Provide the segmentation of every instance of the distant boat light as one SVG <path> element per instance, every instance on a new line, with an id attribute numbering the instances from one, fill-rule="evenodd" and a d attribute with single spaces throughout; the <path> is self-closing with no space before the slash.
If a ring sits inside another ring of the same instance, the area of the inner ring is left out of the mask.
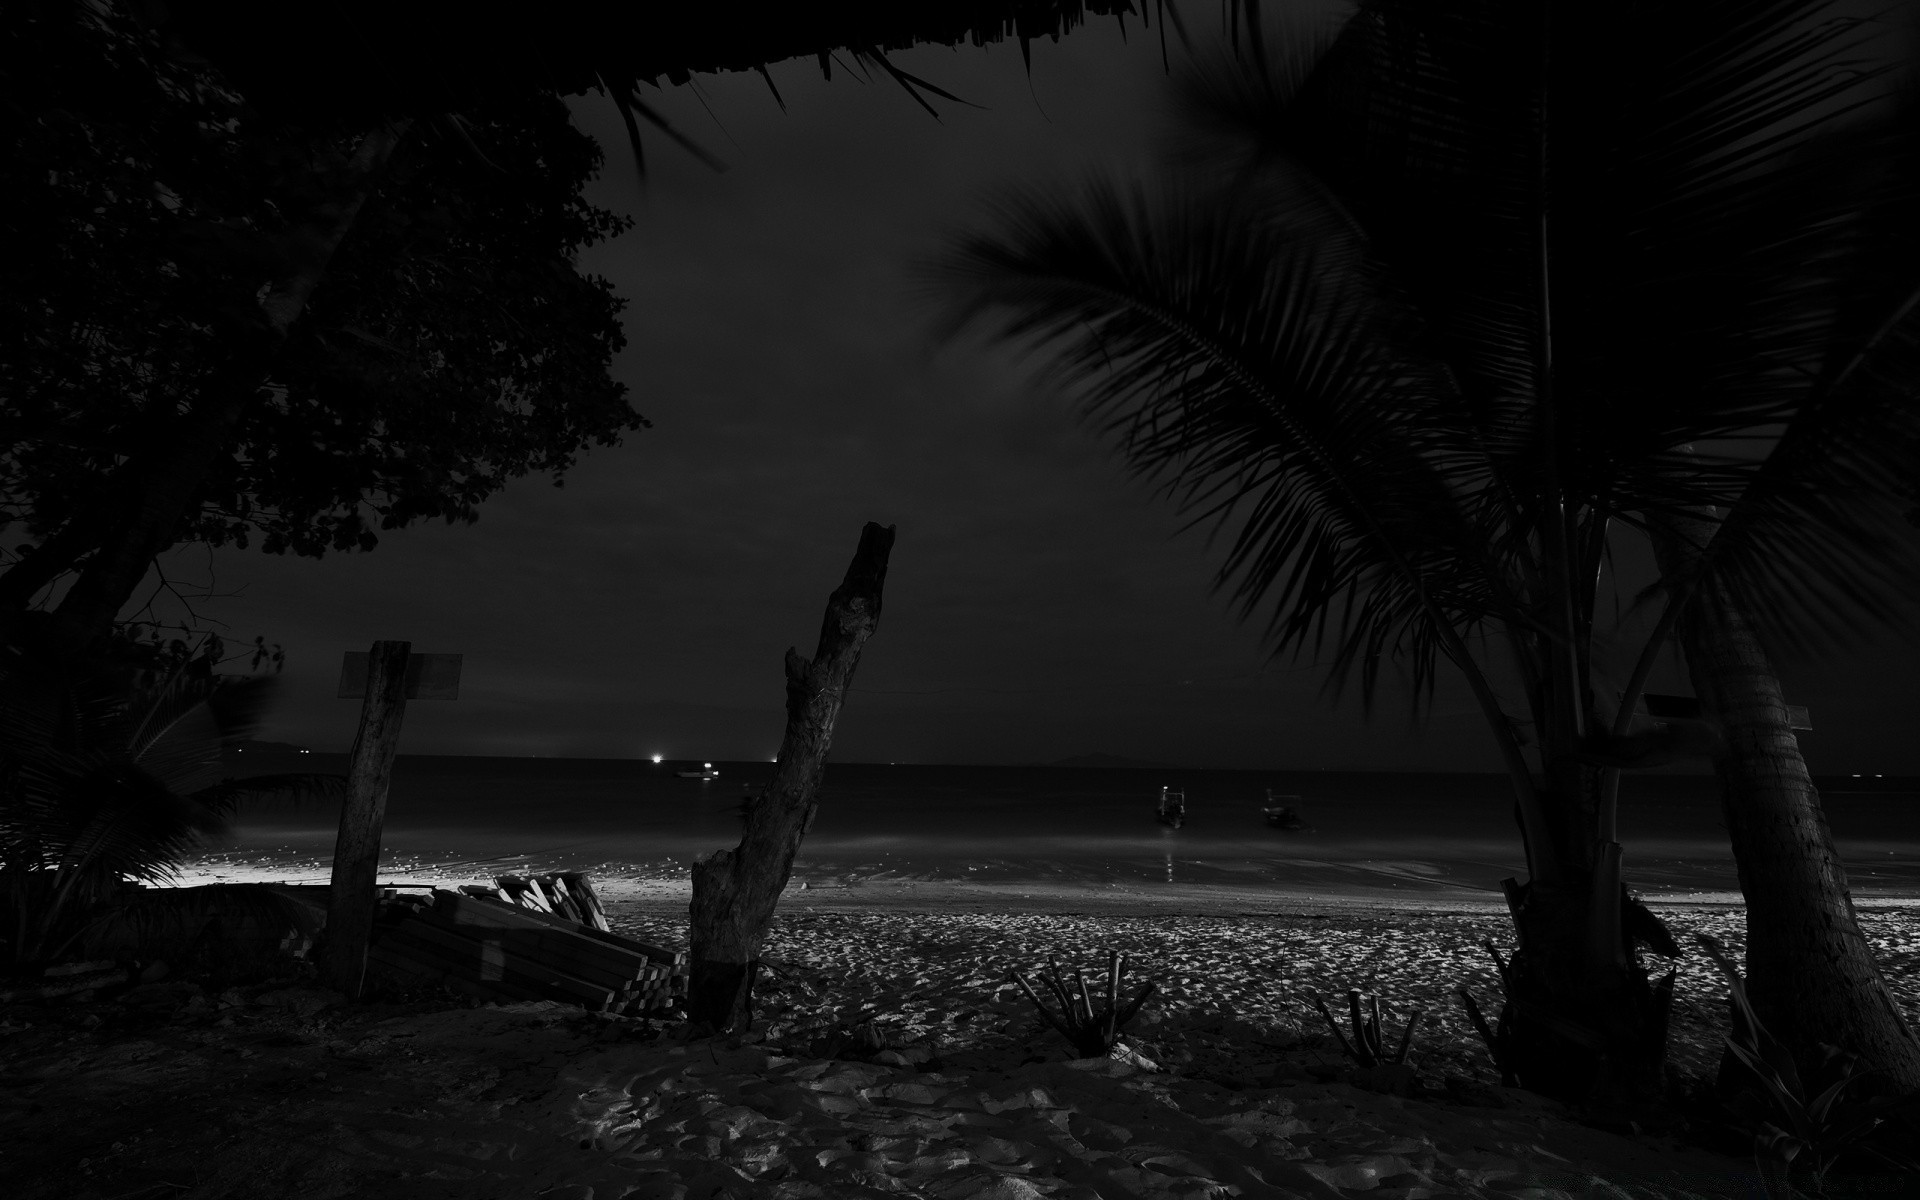
<path id="1" fill-rule="evenodd" d="M 651 756 L 651 761 L 655 764 L 660 764 L 663 760 L 663 756 L 659 754 L 655 754 Z"/>
<path id="2" fill-rule="evenodd" d="M 703 768 L 706 769 L 711 770 L 713 765 L 711 762 L 703 762 Z"/>

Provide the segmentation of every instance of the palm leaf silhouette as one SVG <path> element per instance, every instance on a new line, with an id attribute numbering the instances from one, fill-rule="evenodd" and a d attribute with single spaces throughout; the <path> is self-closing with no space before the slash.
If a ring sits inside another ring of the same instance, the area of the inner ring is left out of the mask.
<path id="1" fill-rule="evenodd" d="M 1244 616 L 1263 609 L 1275 651 L 1331 648 L 1330 682 L 1358 673 L 1369 702 L 1382 659 L 1407 663 L 1420 700 L 1443 657 L 1463 671 L 1502 750 L 1516 793 L 1531 882 L 1510 887 L 1521 944 L 1505 977 L 1528 1051 L 1518 1073 L 1571 1096 L 1658 1065 L 1666 991 L 1649 985 L 1622 930 L 1613 810 L 1619 763 L 1596 750 L 1603 729 L 1624 733 L 1654 654 L 1695 592 L 1750 613 L 1774 647 L 1810 646 L 1834 626 L 1890 615 L 1920 577 L 1920 559 L 1897 519 L 1911 506 L 1920 414 L 1920 251 L 1915 250 L 1917 106 L 1890 93 L 1895 65 L 1873 57 L 1870 23 L 1790 0 L 1728 0 L 1584 9 L 1511 0 L 1369 0 L 1333 34 L 1284 53 L 1262 52 L 1250 1 L 1248 54 L 1221 55 L 1188 74 L 1179 101 L 1192 134 L 1175 158 L 1179 180 L 1151 188 L 1097 180 L 1070 202 L 1032 193 L 1002 203 L 989 232 L 960 237 L 934 273 L 951 298 L 948 332 L 991 318 L 998 337 L 1043 349 L 1053 376 L 1115 438 L 1132 469 L 1165 478 L 1177 500 L 1231 530 L 1221 571 Z M 1700 532 L 1698 552 L 1646 593 L 1667 605 L 1616 706 L 1602 701 L 1600 581 L 1623 534 L 1667 532 L 1681 523 Z M 1494 679 L 1517 681 L 1526 711 L 1507 712 Z M 1569 988 L 1553 963 L 1581 962 L 1588 986 Z M 1515 730 L 1533 728 L 1530 764 Z"/>
<path id="2" fill-rule="evenodd" d="M 7 950 L 15 960 L 33 961 L 69 944 L 88 920 L 124 899 L 127 882 L 162 883 L 174 878 L 179 860 L 207 838 L 225 833 L 231 813 L 247 798 L 279 795 L 336 800 L 344 793 L 344 779 L 319 774 L 228 779 L 219 759 L 222 747 L 254 731 L 271 691 L 272 679 L 231 679 L 214 674 L 211 655 L 192 656 L 155 678 L 146 678 L 120 655 L 105 651 L 79 655 L 28 639 L 16 639 L 0 664 L 0 866 L 14 914 Z"/>

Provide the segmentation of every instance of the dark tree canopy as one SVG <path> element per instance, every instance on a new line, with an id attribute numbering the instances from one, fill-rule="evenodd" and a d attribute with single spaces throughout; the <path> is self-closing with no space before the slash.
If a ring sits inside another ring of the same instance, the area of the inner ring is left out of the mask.
<path id="1" fill-rule="evenodd" d="M 6 116 L 18 153 L 0 173 L 44 200 L 7 230 L 36 249 L 15 273 L 15 315 L 37 344 L 0 368 L 1 401 L 37 411 L 8 419 L 0 449 L 11 473 L 0 524 L 24 523 L 32 544 L 16 543 L 0 577 L 0 615 L 30 609 L 63 576 L 72 580 L 55 608 L 70 635 L 96 638 L 118 617 L 161 552 L 185 539 L 239 542 L 262 530 L 272 550 L 369 545 L 370 531 L 434 514 L 460 520 L 504 480 L 532 469 L 562 471 L 578 449 L 642 424 L 597 372 L 620 344 L 616 302 L 599 280 L 578 281 L 568 268 L 572 251 L 619 226 L 578 199 L 598 153 L 567 129 L 556 97 L 601 90 L 620 108 L 637 160 L 643 118 L 688 146 L 640 97 L 638 85 L 805 56 L 891 78 L 923 104 L 946 93 L 889 62 L 887 51 L 918 44 L 1057 37 L 1092 14 L 1134 13 L 1128 0 L 1035 0 L 897 5 L 866 1 L 671 11 L 604 0 L 483 17 L 444 3 L 261 8 L 215 0 L 22 0 L 0 24 L 13 99 Z M 1174 11 L 1153 0 L 1163 42 Z"/>
<path id="2" fill-rule="evenodd" d="M 308 552 L 373 544 L 368 517 L 391 529 L 425 517 L 472 521 L 479 503 L 515 476 L 542 471 L 559 480 L 587 444 L 609 445 L 645 423 L 625 401 L 626 386 L 607 377 L 611 356 L 626 344 L 618 316 L 625 305 L 606 280 L 577 274 L 572 252 L 619 232 L 632 222 L 586 204 L 579 192 L 602 161 L 597 145 L 570 125 L 566 106 L 556 97 L 535 94 L 471 111 L 466 122 L 482 158 L 448 138 L 408 143 L 361 216 L 282 356 L 280 389 L 242 424 L 243 447 L 226 479 L 220 524 L 202 531 L 218 541 L 249 524 L 266 530 L 266 548 Z M 253 513 L 242 518 L 236 508 L 251 498 Z"/>
<path id="3" fill-rule="evenodd" d="M 470 107 L 457 134 L 448 126 L 406 142 L 356 220 L 231 443 L 199 489 L 182 538 L 308 554 L 373 545 L 376 533 L 427 517 L 473 521 L 478 504 L 512 478 L 537 470 L 559 478 L 583 449 L 644 425 L 606 369 L 624 341 L 610 284 L 574 271 L 573 253 L 629 224 L 581 198 L 602 157 L 556 96 L 525 88 Z M 235 332 L 257 320 L 257 294 L 326 181 L 312 166 L 310 134 L 265 121 L 215 72 L 168 56 L 135 23 L 109 14 L 105 24 L 9 18 L 4 42 L 12 152 L 0 166 L 8 195 L 5 322 L 25 333 L 0 352 L 0 520 L 41 537 L 68 521 L 120 462 L 176 427 L 231 356 Z"/>
<path id="4" fill-rule="evenodd" d="M 1123 17 L 1138 10 L 1132 0 L 832 0 L 661 5 L 629 0 L 592 0 L 520 7 L 501 20 L 497 10 L 477 20 L 473 7 L 440 0 L 393 5 L 364 0 L 325 4 L 256 4 L 238 0 L 171 0 L 141 5 L 147 19 L 178 44 L 213 60 L 255 100 L 290 116 L 358 122 L 401 113 L 412 115 L 457 110 L 502 88 L 537 86 L 565 96 L 603 87 L 626 97 L 641 83 L 683 82 L 694 72 L 754 70 L 792 58 L 816 58 L 828 71 L 838 55 L 869 59 L 920 44 L 954 45 L 1057 37 L 1093 16 Z M 1161 17 L 1164 0 L 1145 0 L 1143 16 Z"/>

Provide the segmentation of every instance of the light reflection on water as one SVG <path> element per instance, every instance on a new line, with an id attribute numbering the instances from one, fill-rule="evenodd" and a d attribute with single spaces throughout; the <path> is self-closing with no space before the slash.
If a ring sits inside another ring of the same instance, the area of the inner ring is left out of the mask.
<path id="1" fill-rule="evenodd" d="M 796 878 L 820 881 L 938 879 L 1150 884 L 1229 883 L 1266 886 L 1325 882 L 1421 890 L 1496 890 L 1500 878 L 1524 875 L 1521 849 L 1500 779 L 1474 776 L 1350 776 L 1208 771 L 1165 779 L 1149 771 L 1061 771 L 979 768 L 834 769 L 821 796 L 819 815 L 795 862 Z M 389 803 L 384 841 L 387 870 L 470 864 L 473 878 L 524 867 L 588 869 L 639 877 L 684 878 L 690 862 L 738 840 L 741 788 L 679 780 L 636 763 L 532 766 L 507 760 L 402 760 Z M 1650 888 L 1730 888 L 1736 880 L 1711 782 L 1674 777 L 1638 780 L 1623 800 L 1622 825 L 1629 885 Z M 1828 801 L 1836 838 L 1860 890 L 1920 887 L 1920 851 L 1909 809 L 1890 801 Z M 233 862 L 325 862 L 336 836 L 332 815 L 309 806 L 250 809 L 217 857 Z M 1267 789 L 1298 796 L 1310 829 L 1295 833 L 1267 827 L 1258 813 Z M 1186 827 L 1176 831 L 1153 822 L 1154 797 L 1163 781 L 1184 786 L 1189 802 Z M 727 779 L 755 780 L 765 764 L 722 764 Z"/>

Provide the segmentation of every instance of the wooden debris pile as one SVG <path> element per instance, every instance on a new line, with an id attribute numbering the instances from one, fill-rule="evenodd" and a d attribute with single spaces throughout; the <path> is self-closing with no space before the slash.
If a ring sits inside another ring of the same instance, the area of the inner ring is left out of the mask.
<path id="1" fill-rule="evenodd" d="M 610 930 L 604 910 L 589 878 L 579 872 L 565 872 L 548 875 L 524 877 L 509 875 L 497 876 L 492 889 L 477 885 L 467 885 L 460 890 L 475 895 L 493 895 L 510 904 L 562 917 L 604 932 Z"/>
<path id="2" fill-rule="evenodd" d="M 673 1006 L 685 993 L 687 969 L 686 953 L 657 948 L 613 933 L 585 877 L 549 876 L 532 879 L 501 877 L 494 886 L 468 885 L 455 892 L 437 888 L 426 894 L 396 892 L 384 901 L 369 950 L 369 969 L 398 980 L 441 983 L 489 1000 L 554 1000 L 581 1005 L 594 1012 L 633 1016 L 657 1013 Z"/>

